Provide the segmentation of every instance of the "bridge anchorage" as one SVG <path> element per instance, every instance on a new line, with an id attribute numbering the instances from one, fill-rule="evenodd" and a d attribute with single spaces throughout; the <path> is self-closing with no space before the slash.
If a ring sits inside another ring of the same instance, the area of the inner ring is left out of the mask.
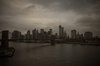
<path id="1" fill-rule="evenodd" d="M 12 57 L 14 55 L 15 49 L 13 47 L 9 47 L 9 42 L 8 38 L 9 36 L 8 35 L 9 31 L 7 30 L 3 31 L 2 32 L 2 37 L 0 49 L 0 57 Z"/>

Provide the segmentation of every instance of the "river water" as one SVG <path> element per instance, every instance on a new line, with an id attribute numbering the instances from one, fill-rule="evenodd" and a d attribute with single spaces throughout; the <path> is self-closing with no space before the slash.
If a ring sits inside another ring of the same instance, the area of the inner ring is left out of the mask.
<path id="1" fill-rule="evenodd" d="M 0 66 L 100 66 L 100 46 L 96 46 L 84 45 L 66 44 L 57 44 L 53 46 L 49 44 L 42 44 L 26 43 L 14 43 L 10 42 L 10 46 L 14 47 L 16 49 L 15 53 L 13 57 L 5 58 L 0 58 Z"/>

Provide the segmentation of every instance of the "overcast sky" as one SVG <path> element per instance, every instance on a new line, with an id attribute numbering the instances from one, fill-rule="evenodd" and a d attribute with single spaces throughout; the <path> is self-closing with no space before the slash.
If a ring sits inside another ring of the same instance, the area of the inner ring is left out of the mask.
<path id="1" fill-rule="evenodd" d="M 38 29 L 42 28 L 46 30 L 52 28 L 54 32 L 58 32 L 58 26 L 61 25 L 64 27 L 65 27 L 66 32 L 69 34 L 72 29 L 75 29 L 81 33 L 84 33 L 86 31 L 90 31 L 94 32 L 95 35 L 99 35 L 100 36 L 100 5 L 100 0 L 0 0 L 0 30 L 11 30 L 9 31 L 17 30 L 21 31 L 23 33 L 27 31 L 27 30 L 31 30 L 36 28 Z"/>

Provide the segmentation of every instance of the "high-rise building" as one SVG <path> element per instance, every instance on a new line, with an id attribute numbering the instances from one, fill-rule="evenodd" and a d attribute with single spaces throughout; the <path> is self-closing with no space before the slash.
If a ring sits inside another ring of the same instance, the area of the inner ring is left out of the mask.
<path id="1" fill-rule="evenodd" d="M 93 38 L 93 33 L 89 31 L 88 31 L 84 33 L 84 37 L 85 39 L 89 39 Z"/>
<path id="2" fill-rule="evenodd" d="M 31 39 L 31 35 L 30 30 L 28 30 L 26 36 L 27 34 L 26 38 L 28 39 Z"/>
<path id="3" fill-rule="evenodd" d="M 24 35 L 21 35 L 21 39 L 24 39 Z"/>
<path id="4" fill-rule="evenodd" d="M 61 25 L 59 25 L 59 38 L 61 38 L 61 35 L 62 29 Z"/>
<path id="5" fill-rule="evenodd" d="M 76 39 L 83 39 L 83 34 L 81 34 L 78 32 L 76 36 Z"/>
<path id="6" fill-rule="evenodd" d="M 44 39 L 44 29 L 40 29 L 40 39 Z"/>
<path id="7" fill-rule="evenodd" d="M 32 32 L 32 37 L 33 39 L 37 39 L 38 35 L 37 31 L 38 33 L 38 30 L 34 29 Z"/>
<path id="8" fill-rule="evenodd" d="M 17 39 L 15 40 L 20 39 L 21 39 L 21 32 L 20 32 L 16 30 L 12 32 L 12 36 L 11 39 Z"/>
<path id="9" fill-rule="evenodd" d="M 48 34 L 47 32 L 48 39 L 50 39 L 52 34 L 52 29 L 49 29 Z"/>
<path id="10" fill-rule="evenodd" d="M 59 27 L 59 37 L 61 40 L 64 36 L 64 26 L 63 28 L 60 24 Z"/>
<path id="11" fill-rule="evenodd" d="M 55 33 L 55 39 L 58 39 L 58 35 L 59 34 Z"/>
<path id="12" fill-rule="evenodd" d="M 76 39 L 76 30 L 72 30 L 71 33 L 71 39 Z"/>
<path id="13" fill-rule="evenodd" d="M 48 34 L 45 30 L 44 33 L 44 39 L 48 39 Z"/>
<path id="14" fill-rule="evenodd" d="M 52 35 L 52 29 L 49 29 L 49 35 Z"/>
<path id="15" fill-rule="evenodd" d="M 63 36 L 65 40 L 67 38 L 67 34 L 65 30 L 64 32 L 64 35 Z"/>
<path id="16" fill-rule="evenodd" d="M 61 37 L 64 38 L 64 27 L 62 27 Z"/>
<path id="17" fill-rule="evenodd" d="M 39 33 L 37 29 L 36 33 L 37 35 L 37 39 L 39 39 Z"/>

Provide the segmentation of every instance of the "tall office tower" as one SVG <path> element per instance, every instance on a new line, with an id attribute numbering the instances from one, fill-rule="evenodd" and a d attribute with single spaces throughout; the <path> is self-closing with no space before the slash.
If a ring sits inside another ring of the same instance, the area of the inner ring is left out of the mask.
<path id="1" fill-rule="evenodd" d="M 76 39 L 83 39 L 83 34 L 79 34 L 79 31 L 76 36 Z"/>
<path id="2" fill-rule="evenodd" d="M 49 29 L 49 34 L 52 35 L 52 29 Z"/>
<path id="3" fill-rule="evenodd" d="M 63 38 L 66 39 L 67 37 L 67 35 L 66 31 L 64 31 Z"/>
<path id="4" fill-rule="evenodd" d="M 20 39 L 21 39 L 21 32 L 20 32 L 16 30 L 12 32 L 12 36 L 11 39 L 17 39 L 15 40 Z"/>
<path id="5" fill-rule="evenodd" d="M 64 38 L 64 26 L 63 28 L 60 24 L 59 27 L 59 38 L 62 39 Z"/>
<path id="6" fill-rule="evenodd" d="M 37 29 L 36 33 L 37 35 L 37 39 L 39 39 L 39 33 Z"/>
<path id="7" fill-rule="evenodd" d="M 67 39 L 70 39 L 69 35 L 68 34 Z"/>
<path id="8" fill-rule="evenodd" d="M 45 30 L 44 33 L 44 39 L 48 39 L 48 34 Z"/>
<path id="9" fill-rule="evenodd" d="M 72 39 L 76 39 L 76 30 L 72 30 L 71 33 L 71 37 Z"/>
<path id="10" fill-rule="evenodd" d="M 48 39 L 50 39 L 52 34 L 52 29 L 48 29 L 50 30 L 47 32 Z"/>
<path id="11" fill-rule="evenodd" d="M 37 30 L 35 28 L 32 32 L 32 37 L 33 39 L 37 39 Z"/>
<path id="12" fill-rule="evenodd" d="M 80 35 L 81 39 L 85 38 L 83 36 L 83 34 Z"/>
<path id="13" fill-rule="evenodd" d="M 93 33 L 89 31 L 88 31 L 84 33 L 84 37 L 85 39 L 89 39 L 93 38 Z"/>
<path id="14" fill-rule="evenodd" d="M 61 28 L 62 28 L 60 24 L 59 26 L 59 38 L 61 38 Z"/>
<path id="15" fill-rule="evenodd" d="M 24 37 L 24 39 L 27 39 L 27 34 L 25 34 Z"/>
<path id="16" fill-rule="evenodd" d="M 44 39 L 44 29 L 40 29 L 40 39 Z"/>
<path id="17" fill-rule="evenodd" d="M 27 39 L 31 39 L 31 37 L 30 30 L 27 31 L 27 36 L 26 37 Z"/>
<path id="18" fill-rule="evenodd" d="M 55 33 L 55 39 L 58 39 L 58 35 L 59 34 Z"/>
<path id="19" fill-rule="evenodd" d="M 21 39 L 24 39 L 24 35 L 21 35 Z"/>
<path id="20" fill-rule="evenodd" d="M 64 38 L 64 27 L 62 27 L 61 30 L 61 38 Z"/>

